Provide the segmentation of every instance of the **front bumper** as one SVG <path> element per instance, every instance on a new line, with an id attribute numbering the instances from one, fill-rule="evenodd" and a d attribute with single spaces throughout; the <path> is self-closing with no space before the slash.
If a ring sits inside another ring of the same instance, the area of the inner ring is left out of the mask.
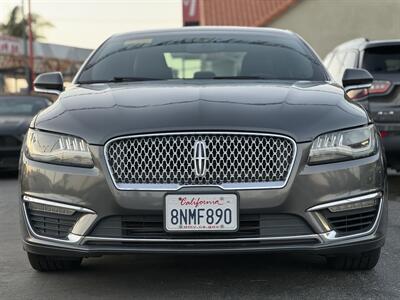
<path id="1" fill-rule="evenodd" d="M 96 256 L 105 254 L 128 253 L 221 253 L 283 251 L 304 251 L 325 254 L 360 251 L 381 247 L 384 243 L 387 214 L 387 199 L 385 169 L 381 152 L 370 157 L 343 163 L 310 166 L 306 164 L 310 144 L 298 144 L 298 151 L 292 173 L 285 187 L 280 189 L 234 190 L 240 199 L 240 214 L 279 214 L 294 215 L 302 219 L 310 227 L 311 233 L 299 235 L 266 236 L 255 238 L 232 238 L 228 235 L 222 238 L 199 239 L 195 238 L 116 238 L 92 236 L 92 231 L 99 221 L 109 216 L 149 215 L 162 214 L 166 191 L 123 191 L 115 188 L 108 172 L 102 153 L 103 147 L 91 146 L 96 166 L 92 169 L 58 166 L 32 161 L 23 156 L 21 163 L 21 200 L 26 196 L 36 199 L 45 199 L 55 204 L 61 203 L 81 208 L 86 210 L 87 220 L 75 227 L 67 239 L 50 238 L 35 233 L 28 221 L 25 203 L 21 201 L 22 227 L 24 246 L 26 251 L 44 255 L 67 256 Z M 340 200 L 380 194 L 379 210 L 372 227 L 362 232 L 348 236 L 339 236 L 322 222 L 311 208 Z M 181 188 L 177 193 L 227 193 L 218 187 L 200 187 Z"/>
<path id="2" fill-rule="evenodd" d="M 386 202 L 381 193 L 375 193 L 365 196 L 371 199 L 380 194 L 380 202 L 377 217 L 372 227 L 363 232 L 346 236 L 340 236 L 334 229 L 321 233 L 316 233 L 305 235 L 246 238 L 193 239 L 183 238 L 166 239 L 144 238 L 117 238 L 97 237 L 84 234 L 97 217 L 94 212 L 84 209 L 87 213 L 79 221 L 67 238 L 62 240 L 42 236 L 33 230 L 28 220 L 27 210 L 25 204 L 21 207 L 25 227 L 27 231 L 28 238 L 24 240 L 24 247 L 26 251 L 43 255 L 60 256 L 76 256 L 87 257 L 107 254 L 148 253 L 229 253 L 290 251 L 303 252 L 312 252 L 320 254 L 326 254 L 351 253 L 359 251 L 365 251 L 383 246 L 385 237 L 386 218 L 387 212 Z M 28 197 L 28 202 L 37 200 Z M 311 208 L 310 213 L 317 212 Z M 354 199 L 347 199 L 346 202 Z"/>
<path id="3" fill-rule="evenodd" d="M 214 245 L 207 247 L 197 247 L 193 245 L 189 248 L 163 246 L 161 247 L 155 247 L 154 245 L 134 246 L 125 247 L 121 246 L 110 246 L 106 247 L 98 246 L 66 246 L 58 244 L 57 245 L 29 240 L 25 240 L 23 243 L 24 250 L 30 253 L 41 255 L 63 257 L 97 257 L 105 255 L 140 254 L 216 254 L 269 253 L 305 253 L 330 256 L 341 254 L 354 254 L 369 251 L 383 246 L 385 242 L 385 236 L 369 236 L 364 239 L 345 242 L 340 242 L 327 245 L 310 246 L 306 247 L 299 245 L 294 242 L 290 247 L 279 243 L 274 246 L 260 246 L 256 247 L 252 246 L 237 245 L 221 247 Z"/>

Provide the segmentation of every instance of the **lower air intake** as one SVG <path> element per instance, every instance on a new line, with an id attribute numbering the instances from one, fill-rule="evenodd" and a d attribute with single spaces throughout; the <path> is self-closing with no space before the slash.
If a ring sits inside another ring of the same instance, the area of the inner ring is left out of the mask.
<path id="1" fill-rule="evenodd" d="M 314 233 L 303 219 L 295 215 L 281 214 L 262 215 L 258 214 L 240 214 L 239 229 L 235 232 L 203 232 L 169 233 L 164 230 L 163 215 L 114 216 L 105 218 L 100 221 L 89 236 L 96 237 L 128 238 L 147 239 L 160 239 L 188 238 L 192 239 L 225 238 L 249 238 L 270 237 L 308 235 Z"/>
<path id="2" fill-rule="evenodd" d="M 338 212 L 332 212 L 328 209 L 321 211 L 324 216 L 333 230 L 335 230 L 339 235 L 343 236 L 355 234 L 360 233 L 367 231 L 372 228 L 375 222 L 378 215 L 379 209 L 379 201 L 377 201 L 376 205 L 369 207 Z"/>
<path id="3" fill-rule="evenodd" d="M 42 236 L 60 239 L 68 238 L 67 237 L 80 217 L 82 216 L 82 213 L 76 212 L 71 215 L 60 214 L 52 212 L 35 210 L 30 207 L 29 203 L 25 203 L 25 206 L 29 223 L 35 233 Z"/>

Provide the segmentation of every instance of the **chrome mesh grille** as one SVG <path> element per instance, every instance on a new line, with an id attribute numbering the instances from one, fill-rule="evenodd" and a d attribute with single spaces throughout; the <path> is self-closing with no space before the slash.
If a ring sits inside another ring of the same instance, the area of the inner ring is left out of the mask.
<path id="1" fill-rule="evenodd" d="M 285 182 L 289 174 L 294 158 L 296 146 L 292 140 L 282 136 L 230 133 L 212 133 L 200 134 L 153 135 L 121 138 L 111 141 L 106 147 L 105 152 L 111 174 L 116 184 L 137 184 L 141 185 L 152 184 L 201 185 L 217 185 L 235 183 L 250 183 Z M 204 176 L 197 176 L 195 170 L 195 157 L 194 144 L 201 140 L 206 146 L 206 171 Z"/>

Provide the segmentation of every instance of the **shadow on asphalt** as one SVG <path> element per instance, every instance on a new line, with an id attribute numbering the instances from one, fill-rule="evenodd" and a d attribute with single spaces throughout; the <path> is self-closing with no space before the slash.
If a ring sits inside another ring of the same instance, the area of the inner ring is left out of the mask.
<path id="1" fill-rule="evenodd" d="M 347 297 L 352 298 L 356 296 L 351 292 L 354 286 L 359 290 L 367 291 L 368 296 L 377 296 L 371 288 L 370 283 L 381 281 L 377 271 L 381 266 L 371 272 L 348 272 L 329 270 L 324 258 L 316 255 L 298 254 L 250 254 L 248 255 L 163 255 L 143 255 L 109 256 L 85 260 L 80 271 L 46 274 L 35 273 L 31 280 L 39 282 L 45 278 L 47 285 L 55 285 L 54 288 L 73 290 L 76 285 L 84 282 L 87 289 L 96 288 L 92 293 L 107 298 L 131 297 L 134 291 L 136 298 L 161 299 L 183 299 L 188 298 L 235 299 L 265 299 L 266 295 L 277 299 L 290 298 L 319 298 L 322 292 L 329 299 L 342 298 L 344 292 Z M 318 282 L 323 282 L 323 287 L 318 287 Z"/>
<path id="2" fill-rule="evenodd" d="M 267 271 L 277 270 L 281 268 L 285 269 L 312 270 L 324 270 L 328 269 L 325 258 L 319 255 L 282 253 L 284 254 L 245 254 L 197 255 L 183 255 L 141 254 L 121 256 L 104 256 L 100 258 L 90 258 L 84 261 L 82 267 L 79 272 L 96 272 L 96 276 L 103 272 L 106 277 L 109 270 L 124 272 L 124 274 L 130 273 L 139 275 L 151 274 L 154 276 L 158 272 L 157 277 L 163 277 L 162 273 L 167 273 L 171 274 L 171 270 L 182 276 L 182 280 L 187 276 L 192 274 L 193 270 L 202 277 L 224 275 L 221 273 L 229 273 L 238 275 L 249 272 L 255 273 L 259 272 L 264 273 Z"/>

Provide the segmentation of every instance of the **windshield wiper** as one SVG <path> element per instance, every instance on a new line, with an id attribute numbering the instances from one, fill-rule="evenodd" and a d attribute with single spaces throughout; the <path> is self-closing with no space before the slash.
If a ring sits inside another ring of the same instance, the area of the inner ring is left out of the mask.
<path id="1" fill-rule="evenodd" d="M 167 80 L 165 79 L 158 78 L 144 77 L 114 77 L 112 81 L 113 82 L 122 82 L 139 81 L 150 81 L 163 80 Z"/>
<path id="2" fill-rule="evenodd" d="M 155 78 L 145 77 L 114 77 L 113 79 L 105 80 L 98 80 L 80 81 L 76 82 L 79 84 L 86 84 L 105 83 L 109 83 L 126 82 L 130 82 L 147 81 L 166 80 L 166 79 Z"/>
<path id="3" fill-rule="evenodd" d="M 271 80 L 272 78 L 265 77 L 261 76 L 216 76 L 209 79 L 230 79 L 247 80 L 257 79 L 266 80 Z"/>

